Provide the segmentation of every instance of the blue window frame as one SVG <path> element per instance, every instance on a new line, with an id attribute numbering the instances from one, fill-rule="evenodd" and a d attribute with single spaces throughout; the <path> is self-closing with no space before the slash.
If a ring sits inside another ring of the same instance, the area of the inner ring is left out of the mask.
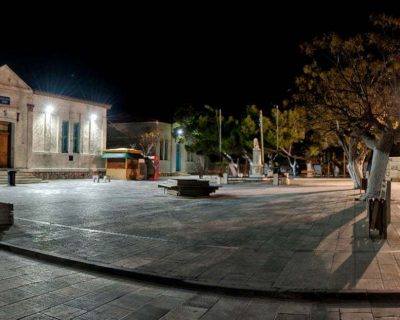
<path id="1" fill-rule="evenodd" d="M 73 153 L 80 153 L 80 123 L 74 123 L 73 130 Z"/>
<path id="2" fill-rule="evenodd" d="M 63 121 L 62 124 L 62 135 L 61 152 L 64 153 L 68 153 L 68 149 L 69 145 L 68 140 L 69 142 L 69 122 L 67 121 Z"/>

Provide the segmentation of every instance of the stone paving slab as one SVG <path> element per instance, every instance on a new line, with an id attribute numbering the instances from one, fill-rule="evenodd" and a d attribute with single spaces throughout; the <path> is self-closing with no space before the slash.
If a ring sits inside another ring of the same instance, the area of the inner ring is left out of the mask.
<path id="1" fill-rule="evenodd" d="M 314 292 L 373 292 L 400 291 L 400 275 L 399 271 L 400 247 L 399 229 L 400 225 L 399 185 L 393 184 L 392 222 L 389 228 L 389 240 L 368 240 L 366 212 L 362 203 L 354 201 L 355 192 L 347 181 L 333 186 L 272 187 L 264 184 L 239 185 L 223 187 L 213 198 L 193 199 L 179 198 L 163 194 L 153 182 L 130 182 L 114 181 L 109 184 L 94 184 L 88 181 L 76 181 L 55 181 L 45 185 L 19 186 L 15 188 L 0 187 L 0 200 L 15 203 L 15 225 L 1 234 L 0 242 L 69 258 L 130 270 L 135 273 L 154 275 L 195 283 L 221 287 L 273 291 Z"/>
<path id="2" fill-rule="evenodd" d="M 123 320 L 137 319 L 152 320 L 201 320 L 227 319 L 231 320 L 306 319 L 330 319 L 334 320 L 345 319 L 398 319 L 400 315 L 400 305 L 398 299 L 374 299 L 348 300 L 332 299 L 315 301 L 309 300 L 259 298 L 240 296 L 231 296 L 199 291 L 187 290 L 154 285 L 122 278 L 106 276 L 100 274 L 29 259 L 0 250 L 0 270 L 7 271 L 7 275 L 0 275 L 0 319 L 5 320 L 19 319 L 32 320 L 70 319 Z M 2 285 L 11 282 L 18 283 L 12 288 Z"/>

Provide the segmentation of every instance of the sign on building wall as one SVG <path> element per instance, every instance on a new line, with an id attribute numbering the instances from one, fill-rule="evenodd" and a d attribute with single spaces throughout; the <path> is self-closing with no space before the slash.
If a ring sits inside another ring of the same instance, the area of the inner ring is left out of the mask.
<path id="1" fill-rule="evenodd" d="M 10 97 L 2 96 L 0 96 L 0 104 L 5 105 L 10 105 Z"/>

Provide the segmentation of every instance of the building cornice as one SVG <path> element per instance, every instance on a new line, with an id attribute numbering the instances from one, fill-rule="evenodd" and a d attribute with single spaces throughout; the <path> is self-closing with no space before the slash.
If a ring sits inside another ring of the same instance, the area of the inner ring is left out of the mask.
<path id="1" fill-rule="evenodd" d="M 39 96 L 54 98 L 63 100 L 67 100 L 72 102 L 76 102 L 89 105 L 91 106 L 95 106 L 104 108 L 108 110 L 110 110 L 112 106 L 109 104 L 105 104 L 77 98 L 62 95 L 45 92 L 36 90 L 33 90 L 33 94 Z"/>
<path id="2" fill-rule="evenodd" d="M 0 89 L 4 89 L 5 90 L 21 92 L 21 91 L 26 93 L 31 94 L 34 92 L 32 91 L 34 90 L 30 89 L 19 87 L 14 86 L 6 85 L 0 83 Z"/>

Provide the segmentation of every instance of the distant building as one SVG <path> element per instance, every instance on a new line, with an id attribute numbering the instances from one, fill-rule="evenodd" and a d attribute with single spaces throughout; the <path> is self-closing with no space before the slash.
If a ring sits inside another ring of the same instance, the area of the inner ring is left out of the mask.
<path id="1" fill-rule="evenodd" d="M 136 139 L 139 135 L 146 132 L 158 130 L 160 134 L 153 151 L 160 159 L 160 167 L 161 173 L 165 175 L 179 173 L 193 173 L 196 171 L 195 166 L 196 155 L 187 151 L 183 143 L 179 143 L 174 137 L 172 124 L 163 122 L 153 121 L 147 122 L 110 123 L 108 129 L 107 148 L 117 148 L 138 147 Z"/>
<path id="2" fill-rule="evenodd" d="M 46 178 L 53 177 L 81 177 L 90 175 L 91 171 L 104 168 L 104 162 L 101 158 L 101 151 L 106 148 L 107 111 L 112 106 L 43 92 L 35 91 L 7 66 L 3 65 L 0 69 L 0 169 L 9 168 L 24 169 Z"/>

